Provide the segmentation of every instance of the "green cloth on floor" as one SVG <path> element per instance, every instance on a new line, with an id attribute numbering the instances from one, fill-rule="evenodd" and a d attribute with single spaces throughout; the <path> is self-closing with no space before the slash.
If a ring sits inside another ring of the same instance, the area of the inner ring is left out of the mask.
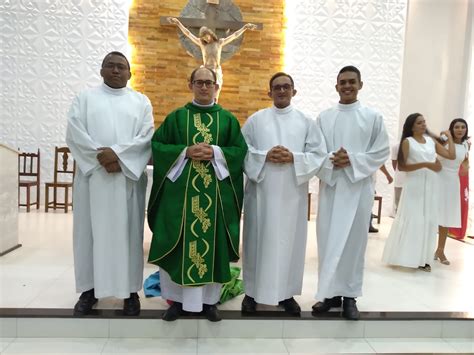
<path id="1" fill-rule="evenodd" d="M 227 282 L 228 283 L 223 284 L 221 291 L 220 299 L 219 303 L 223 303 L 244 293 L 243 286 L 243 281 L 237 278 L 240 276 L 241 268 L 234 266 L 230 267 L 231 281 Z"/>

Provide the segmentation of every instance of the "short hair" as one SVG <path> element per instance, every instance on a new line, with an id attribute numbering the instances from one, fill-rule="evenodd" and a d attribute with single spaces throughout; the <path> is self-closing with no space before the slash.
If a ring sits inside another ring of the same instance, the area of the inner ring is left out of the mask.
<path id="1" fill-rule="evenodd" d="M 285 76 L 289 78 L 291 82 L 292 87 L 294 88 L 294 81 L 292 77 L 288 74 L 284 72 L 278 72 L 274 74 L 269 81 L 269 85 L 270 91 L 272 88 L 272 84 L 275 79 L 282 76 Z"/>
<path id="2" fill-rule="evenodd" d="M 103 68 L 107 59 L 111 56 L 114 55 L 122 57 L 125 59 L 129 70 L 130 70 L 130 64 L 127 58 L 123 53 L 116 51 L 111 51 L 113 52 L 109 52 L 104 58 L 102 62 L 102 63 L 101 67 Z"/>
<path id="3" fill-rule="evenodd" d="M 214 81 L 217 82 L 217 76 L 215 72 L 215 71 L 210 68 L 203 66 L 201 67 L 199 67 L 193 70 L 190 76 L 189 82 L 192 83 L 193 83 L 196 72 L 201 69 L 205 69 L 211 72 L 213 77 Z"/>
<path id="4" fill-rule="evenodd" d="M 461 142 L 463 142 L 469 138 L 468 133 L 468 123 L 462 118 L 456 118 L 452 120 L 449 127 L 449 130 L 453 138 L 454 138 L 454 125 L 457 123 L 463 123 L 466 127 L 466 131 L 465 135 L 461 138 Z"/>
<path id="5" fill-rule="evenodd" d="M 356 73 L 358 78 L 359 82 L 361 82 L 361 75 L 360 71 L 357 67 L 350 65 L 342 68 L 339 72 L 337 76 L 337 80 L 341 74 L 345 72 L 352 72 Z"/>

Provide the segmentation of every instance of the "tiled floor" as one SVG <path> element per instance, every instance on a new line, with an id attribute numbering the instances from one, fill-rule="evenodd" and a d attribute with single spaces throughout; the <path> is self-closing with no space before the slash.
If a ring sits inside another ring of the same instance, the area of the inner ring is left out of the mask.
<path id="1" fill-rule="evenodd" d="M 360 353 L 365 354 L 386 353 L 470 353 L 474 351 L 472 339 L 428 339 L 424 338 L 396 339 L 385 339 L 381 338 L 371 339 L 265 339 L 206 338 L 202 339 L 191 338 L 183 339 L 148 339 L 138 338 L 116 339 L 98 338 L 94 339 L 84 338 L 71 339 L 65 338 L 19 338 L 15 339 L 3 339 L 0 343 L 1 354 L 16 354 L 21 353 L 44 354 L 150 354 L 267 354 L 309 354 L 332 353 Z"/>
<path id="2" fill-rule="evenodd" d="M 45 319 L 24 319 L 0 321 L 0 354 L 26 353 L 43 354 L 232 354 L 307 354 L 330 353 L 439 353 L 474 353 L 472 322 L 454 321 L 432 323 L 428 321 L 422 326 L 398 321 L 376 322 L 356 322 L 298 321 L 296 326 L 277 320 L 246 320 L 254 325 L 258 323 L 259 333 L 243 338 L 246 327 L 245 322 L 231 326 L 217 327 L 204 320 L 192 320 L 165 326 L 161 320 L 147 320 L 150 324 L 149 331 L 133 324 L 133 320 L 114 319 L 90 322 L 70 318 L 64 320 L 63 328 L 52 323 L 45 327 Z M 23 247 L 0 258 L 0 308 L 72 308 L 77 298 L 74 288 L 72 249 L 72 215 L 59 212 L 47 213 L 34 211 L 30 213 L 20 213 L 20 236 Z M 379 233 L 370 235 L 366 260 L 364 296 L 357 301 L 361 311 L 401 311 L 430 312 L 453 311 L 474 313 L 474 245 L 448 240 L 446 253 L 453 264 L 448 267 L 434 261 L 432 273 L 388 267 L 379 261 L 392 220 L 384 217 Z M 308 235 L 308 245 L 303 293 L 297 299 L 305 311 L 310 311 L 317 283 L 315 223 L 311 220 Z M 164 309 L 168 305 L 159 298 L 145 299 L 142 294 L 142 309 Z M 111 298 L 100 300 L 98 308 L 121 308 L 121 300 Z M 228 310 L 239 310 L 242 295 L 219 307 Z M 83 331 L 89 338 L 71 338 L 71 332 L 77 327 Z M 7 327 L 12 324 L 18 330 L 17 337 L 8 334 Z M 147 265 L 144 272 L 145 277 L 157 270 L 153 265 Z M 150 234 L 147 230 L 145 241 L 145 255 L 149 249 Z M 41 334 L 42 338 L 31 338 L 32 334 Z M 44 332 L 37 331 L 43 326 Z M 278 337 L 283 332 L 286 337 Z"/>
<path id="3" fill-rule="evenodd" d="M 74 284 L 72 249 L 72 213 L 55 212 L 49 213 L 34 210 L 30 213 L 21 212 L 19 216 L 20 226 L 20 240 L 22 247 L 0 258 L 0 308 L 71 308 L 77 300 Z M 364 286 L 364 296 L 358 299 L 359 308 L 364 311 L 454 311 L 474 313 L 474 246 L 449 239 L 447 243 L 446 254 L 451 261 L 451 266 L 446 266 L 434 261 L 432 265 L 433 270 L 430 274 L 417 270 L 388 267 L 381 262 L 382 251 L 392 220 L 388 217 L 382 219 L 379 233 L 370 235 L 366 260 L 366 268 Z M 317 268 L 315 222 L 311 221 L 309 225 L 303 294 L 297 298 L 303 310 L 310 311 L 317 284 Z M 163 309 L 168 307 L 161 298 L 144 298 L 141 293 L 142 309 Z M 121 308 L 123 301 L 112 298 L 99 300 L 98 308 Z M 243 295 L 220 306 L 222 310 L 239 310 Z M 145 277 L 156 271 L 156 266 L 147 264 L 144 271 Z M 151 235 L 147 228 L 145 240 L 145 256 L 148 252 Z"/>

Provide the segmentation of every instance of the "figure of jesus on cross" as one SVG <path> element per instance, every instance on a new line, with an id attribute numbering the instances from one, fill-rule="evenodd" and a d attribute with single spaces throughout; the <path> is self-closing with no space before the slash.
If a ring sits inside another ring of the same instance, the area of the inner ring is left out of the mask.
<path id="1" fill-rule="evenodd" d="M 257 25 L 250 23 L 248 23 L 230 35 L 224 38 L 218 38 L 214 31 L 205 26 L 200 27 L 199 36 L 198 38 L 180 22 L 178 18 L 174 17 L 168 17 L 168 21 L 169 23 L 177 26 L 187 38 L 188 38 L 201 49 L 203 60 L 203 66 L 213 70 L 216 74 L 219 88 L 216 94 L 216 101 L 217 101 L 223 82 L 223 75 L 221 65 L 221 56 L 222 48 L 238 38 L 247 30 L 257 30 Z"/>

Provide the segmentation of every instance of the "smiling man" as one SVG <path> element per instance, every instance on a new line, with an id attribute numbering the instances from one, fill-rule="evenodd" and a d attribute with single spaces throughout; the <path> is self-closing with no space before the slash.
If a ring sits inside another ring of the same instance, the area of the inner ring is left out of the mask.
<path id="1" fill-rule="evenodd" d="M 217 322 L 221 319 L 216 305 L 219 300 L 222 284 L 231 281 L 229 262 L 239 260 L 239 241 L 240 219 L 243 191 L 243 172 L 242 167 L 247 149 L 237 118 L 214 102 L 218 86 L 215 73 L 209 68 L 198 68 L 190 75 L 189 88 L 193 95 L 193 101 L 171 112 L 153 136 L 152 145 L 154 168 L 153 185 L 148 207 L 148 221 L 153 237 L 148 261 L 160 267 L 162 297 L 174 303 L 162 316 L 165 321 L 177 320 L 184 312 L 203 312 L 208 320 Z"/>
<path id="2" fill-rule="evenodd" d="M 137 315 L 140 311 L 140 304 L 137 292 L 141 289 L 143 276 L 143 238 L 145 207 L 145 195 L 147 180 L 144 171 L 151 154 L 150 143 L 154 128 L 151 104 L 147 97 L 127 87 L 127 83 L 131 76 L 129 62 L 121 52 L 111 52 L 105 56 L 100 73 L 103 79 L 103 85 L 82 92 L 75 98 L 69 111 L 66 141 L 78 166 L 74 181 L 74 209 L 73 232 L 74 262 L 77 291 L 82 293 L 74 309 L 75 315 L 87 315 L 99 298 L 113 296 L 125 299 L 123 311 L 125 315 Z"/>
<path id="3" fill-rule="evenodd" d="M 290 102 L 296 93 L 292 76 L 279 71 L 270 79 L 268 96 L 273 100 L 273 106 L 259 111 L 249 117 L 242 130 L 249 149 L 245 162 L 245 172 L 248 178 L 246 186 L 243 242 L 243 275 L 246 294 L 242 303 L 242 312 L 251 313 L 256 311 L 257 303 L 282 306 L 286 312 L 295 315 L 300 313 L 300 308 L 293 296 L 301 294 L 303 277 L 307 234 L 307 204 L 308 182 L 315 174 L 322 164 L 325 157 L 324 141 L 315 121 L 294 107 Z"/>
<path id="4" fill-rule="evenodd" d="M 327 159 L 317 175 L 321 179 L 317 223 L 318 259 L 318 290 L 316 296 L 317 303 L 313 307 L 314 313 L 323 313 L 334 307 L 343 307 L 343 317 L 356 321 L 360 317 L 355 298 L 362 295 L 364 259 L 368 236 L 369 221 L 374 195 L 371 177 L 385 162 L 389 156 L 389 142 L 382 116 L 373 109 L 362 106 L 358 99 L 358 92 L 363 86 L 360 72 L 355 66 L 346 66 L 339 71 L 335 88 L 340 98 L 338 105 L 322 112 L 318 118 L 318 124 L 326 141 L 327 151 Z"/>

